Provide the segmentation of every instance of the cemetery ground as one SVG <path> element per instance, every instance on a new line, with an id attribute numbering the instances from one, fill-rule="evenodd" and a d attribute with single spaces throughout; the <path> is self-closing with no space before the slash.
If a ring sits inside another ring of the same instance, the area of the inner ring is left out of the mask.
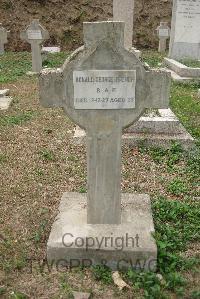
<path id="1" fill-rule="evenodd" d="M 113 283 L 111 270 L 103 267 L 65 269 L 52 267 L 46 263 L 45 258 L 47 241 L 63 192 L 70 191 L 86 193 L 86 154 L 84 146 L 77 146 L 73 144 L 73 137 L 74 125 L 64 114 L 60 109 L 43 109 L 39 103 L 37 77 L 26 77 L 26 72 L 31 69 L 31 58 L 29 53 L 8 53 L 0 58 L 0 89 L 9 88 L 14 100 L 9 110 L 0 113 L 0 182 L 1 187 L 0 200 L 0 298 L 72 298 L 72 290 L 92 293 L 94 298 L 190 298 L 195 299 L 200 298 L 200 223 L 200 183 L 200 100 L 197 95 L 200 85 L 194 82 L 190 84 L 173 83 L 171 89 L 171 108 L 179 118 L 186 128 L 196 139 L 196 148 L 187 152 L 183 150 L 179 144 L 173 144 L 169 150 L 164 150 L 160 148 L 146 148 L 142 145 L 136 148 L 123 147 L 122 160 L 122 191 L 130 193 L 147 193 L 151 196 L 153 213 L 156 232 L 155 236 L 158 248 L 158 266 L 157 273 L 137 273 L 131 270 L 120 274 L 130 287 L 122 291 Z M 163 56 L 153 51 L 144 51 L 144 60 L 153 67 L 160 66 Z M 67 57 L 66 52 L 54 55 L 49 55 L 44 64 L 49 67 L 60 66 Z"/>

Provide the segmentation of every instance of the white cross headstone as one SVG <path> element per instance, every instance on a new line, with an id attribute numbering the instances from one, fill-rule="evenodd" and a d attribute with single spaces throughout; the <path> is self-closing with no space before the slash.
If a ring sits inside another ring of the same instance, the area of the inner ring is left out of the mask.
<path id="1" fill-rule="evenodd" d="M 41 71 L 39 79 L 41 104 L 46 107 L 62 107 L 67 115 L 77 124 L 86 130 L 87 138 L 87 177 L 88 181 L 87 208 L 85 198 L 82 194 L 69 193 L 63 198 L 60 210 L 62 215 L 53 227 L 48 244 L 48 260 L 59 259 L 66 255 L 71 258 L 76 257 L 80 259 L 91 258 L 94 263 L 98 263 L 101 258 L 107 259 L 111 268 L 116 268 L 117 260 L 121 257 L 131 257 L 135 261 L 134 249 L 129 248 L 120 255 L 113 248 L 104 246 L 103 254 L 94 248 L 88 251 L 76 246 L 68 250 L 61 244 L 62 234 L 67 232 L 77 236 L 82 236 L 85 241 L 89 235 L 94 238 L 112 232 L 114 236 L 133 232 L 136 227 L 134 216 L 136 201 L 130 201 L 135 196 L 130 194 L 121 196 L 121 149 L 122 129 L 135 122 L 144 112 L 145 108 L 168 108 L 170 76 L 166 71 L 146 71 L 143 65 L 132 52 L 127 51 L 124 47 L 124 22 L 96 22 L 94 23 L 84 23 L 84 46 L 75 51 L 66 61 L 61 69 L 53 70 L 49 69 Z M 152 257 L 156 258 L 156 246 L 150 235 L 153 229 L 152 217 L 148 215 L 146 218 L 149 234 L 145 232 L 144 242 L 140 249 L 148 260 Z M 140 212 L 136 212 L 136 217 L 142 218 Z M 147 199 L 144 195 L 144 207 Z M 126 208 L 121 208 L 122 202 Z"/>
<path id="2" fill-rule="evenodd" d="M 46 30 L 40 25 L 39 20 L 36 19 L 31 22 L 31 24 L 23 31 L 22 31 L 20 35 L 21 39 L 27 41 L 30 45 L 31 43 L 32 59 L 32 71 L 36 73 L 40 72 L 42 68 L 42 61 L 41 50 L 41 46 L 44 41 L 49 38 L 49 34 L 47 30 Z"/>
<path id="3" fill-rule="evenodd" d="M 200 0 L 173 0 L 173 7 L 172 18 L 171 31 L 170 48 L 169 57 L 175 59 L 189 58 L 194 59 L 200 59 Z"/>
<path id="4" fill-rule="evenodd" d="M 158 52 L 162 52 L 161 53 L 166 51 L 167 44 L 167 40 L 170 36 L 170 29 L 167 22 L 162 22 L 161 21 L 160 26 L 158 26 L 156 30 L 157 32 L 157 34 L 159 38 L 159 45 Z"/>
<path id="5" fill-rule="evenodd" d="M 0 54 L 4 54 L 4 46 L 8 41 L 8 35 L 9 31 L 6 30 L 2 25 L 2 23 L 0 23 Z"/>

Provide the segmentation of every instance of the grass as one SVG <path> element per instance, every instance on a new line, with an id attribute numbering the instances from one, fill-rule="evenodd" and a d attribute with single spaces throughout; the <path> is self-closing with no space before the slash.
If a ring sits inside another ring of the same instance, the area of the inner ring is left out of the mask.
<path id="1" fill-rule="evenodd" d="M 162 65 L 163 59 L 166 55 L 166 54 L 156 52 L 153 50 L 145 50 L 143 51 L 142 52 L 142 60 L 147 63 L 150 67 L 155 68 L 160 67 Z"/>
<path id="2" fill-rule="evenodd" d="M 189 67 L 194 68 L 200 68 L 200 61 L 191 59 L 183 59 L 179 60 L 179 62 Z"/>
<path id="3" fill-rule="evenodd" d="M 135 290 L 143 289 L 143 298 L 149 299 L 154 298 L 156 299 L 161 298 L 171 298 L 169 294 L 172 292 L 182 298 L 185 293 L 188 286 L 188 282 L 184 276 L 185 271 L 191 270 L 195 271 L 200 265 L 200 256 L 189 258 L 184 258 L 181 254 L 186 250 L 188 245 L 194 242 L 199 241 L 200 237 L 200 225 L 199 221 L 200 217 L 200 203 L 195 201 L 186 201 L 181 202 L 168 200 L 163 197 L 155 199 L 152 206 L 156 232 L 155 236 L 158 248 L 158 272 L 160 274 L 149 272 L 138 272 L 131 270 L 123 274 L 126 281 Z M 108 268 L 98 266 L 93 269 L 95 279 L 100 280 L 106 284 L 112 284 L 111 272 Z M 196 290 L 191 292 L 188 298 L 194 298 L 191 296 L 197 296 L 198 299 L 199 290 Z"/>
<path id="4" fill-rule="evenodd" d="M 15 52 L 7 52 L 3 55 L 0 55 L 0 83 L 6 83 L 13 82 L 21 78 L 25 77 L 27 72 L 32 70 L 31 69 L 31 54 L 27 52 L 13 53 Z M 66 53 L 60 52 L 62 53 L 49 54 L 48 53 L 47 58 L 43 63 L 43 67 L 48 67 L 50 68 L 57 67 L 61 66 L 64 62 L 68 55 L 68 53 Z"/>
<path id="5" fill-rule="evenodd" d="M 8 126 L 21 125 L 26 122 L 31 120 L 31 119 L 35 114 L 35 112 L 29 111 L 21 113 L 20 113 L 16 115 L 9 116 L 5 115 L 5 116 L 3 115 L 0 119 L 0 127 L 3 126 Z"/>
<path id="6" fill-rule="evenodd" d="M 19 78 L 25 76 L 26 72 L 30 71 L 31 69 L 31 54 L 27 52 L 17 53 L 9 52 L 2 55 L 0 57 L 0 83 L 6 83 L 15 81 Z"/>
<path id="7" fill-rule="evenodd" d="M 177 83 L 173 83 L 172 85 L 171 96 L 170 104 L 172 109 L 188 131 L 199 141 L 200 137 L 200 103 L 197 94 L 198 89 L 200 89 L 200 83 L 184 84 Z"/>
<path id="8" fill-rule="evenodd" d="M 155 237 L 158 249 L 158 268 L 156 273 L 141 273 L 131 270 L 120 273 L 123 279 L 130 285 L 130 289 L 119 292 L 112 279 L 112 273 L 109 268 L 98 266 L 88 269 L 65 269 L 61 271 L 43 271 L 43 266 L 35 268 L 34 273 L 30 273 L 29 261 L 35 261 L 39 265 L 46 265 L 46 245 L 50 230 L 57 213 L 57 209 L 63 192 L 67 191 L 83 193 L 87 192 L 86 185 L 86 165 L 85 148 L 80 146 L 74 146 L 72 137 L 74 126 L 59 109 L 51 109 L 47 110 L 40 107 L 37 95 L 37 86 L 36 79 L 25 78 L 25 73 L 30 65 L 30 53 L 10 53 L 0 57 L 0 65 L 4 61 L 5 72 L 0 72 L 0 79 L 3 86 L 11 89 L 17 99 L 6 113 L 2 113 L 0 119 L 0 174 L 1 178 L 0 209 L 0 250 L 2 259 L 0 261 L 0 295 L 10 298 L 21 298 L 32 293 L 39 298 L 43 296 L 50 298 L 70 298 L 73 290 L 78 290 L 92 292 L 95 298 L 146 298 L 150 299 L 179 298 L 200 299 L 199 276 L 200 210 L 199 192 L 200 184 L 199 180 L 200 174 L 200 116 L 199 100 L 197 96 L 198 84 L 172 84 L 170 104 L 172 109 L 187 129 L 197 140 L 197 148 L 186 153 L 179 144 L 173 143 L 170 149 L 165 150 L 157 147 L 132 149 L 127 147 L 123 149 L 123 161 L 122 186 L 123 192 L 135 193 L 138 189 L 141 193 L 148 193 L 152 200 L 152 208 L 156 232 Z M 144 59 L 152 66 L 157 67 L 162 61 L 162 55 L 149 51 L 144 51 Z M 56 56 L 49 56 L 44 64 L 49 67 L 58 67 L 68 55 L 62 53 Z M 1 281 L 1 273 L 6 273 L 6 277 Z M 26 70 L 22 68 L 24 62 Z"/>
<path id="9" fill-rule="evenodd" d="M 69 55 L 70 54 L 63 52 L 59 52 L 61 53 L 51 54 L 51 53 L 47 55 L 47 59 L 43 61 L 43 67 L 54 68 L 58 67 L 62 65 L 63 65 L 63 64 Z"/>

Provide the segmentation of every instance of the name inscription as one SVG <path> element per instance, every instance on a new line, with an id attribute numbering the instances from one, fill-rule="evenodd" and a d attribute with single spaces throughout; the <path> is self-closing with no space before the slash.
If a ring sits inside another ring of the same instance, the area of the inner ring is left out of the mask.
<path id="1" fill-rule="evenodd" d="M 194 43 L 200 43 L 200 36 L 199 32 L 200 24 L 200 0 L 177 0 L 176 22 L 175 35 L 175 42 Z"/>
<path id="2" fill-rule="evenodd" d="M 28 39 L 33 40 L 41 40 L 42 38 L 42 34 L 40 30 L 29 30 L 27 31 L 28 35 Z"/>
<path id="3" fill-rule="evenodd" d="M 87 70 L 85 71 L 74 71 L 73 75 L 74 93 L 74 105 L 75 109 L 103 109 L 130 109 L 135 108 L 135 97 L 136 75 L 136 70 Z"/>

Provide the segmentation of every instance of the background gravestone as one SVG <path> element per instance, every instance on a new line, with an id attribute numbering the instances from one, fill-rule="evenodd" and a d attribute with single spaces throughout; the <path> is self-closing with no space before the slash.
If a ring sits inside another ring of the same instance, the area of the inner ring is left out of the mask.
<path id="1" fill-rule="evenodd" d="M 171 33 L 170 48 L 169 57 L 175 59 L 189 58 L 194 59 L 200 59 L 200 0 L 173 0 L 173 9 L 172 18 Z"/>
<path id="2" fill-rule="evenodd" d="M 8 41 L 8 35 L 9 31 L 6 30 L 2 25 L 2 23 L 0 23 L 0 54 L 4 54 L 4 46 Z"/>
<path id="3" fill-rule="evenodd" d="M 33 20 L 29 26 L 23 31 L 22 31 L 20 35 L 21 39 L 26 41 L 31 44 L 32 60 L 32 71 L 35 73 L 37 73 L 41 71 L 42 67 L 42 63 L 41 46 L 44 41 L 49 38 L 49 34 L 47 30 L 46 30 L 39 24 L 39 20 L 35 19 L 37 20 Z"/>
<path id="4" fill-rule="evenodd" d="M 134 10 L 134 0 L 126 0 L 122 1 L 118 0 L 113 0 L 113 20 L 116 21 L 121 21 L 125 23 L 125 29 L 124 42 L 125 48 L 129 49 L 130 50 L 131 49 L 138 58 L 141 56 L 141 51 L 136 49 L 133 45 L 132 41 L 133 37 L 133 30 Z"/>
<path id="5" fill-rule="evenodd" d="M 161 53 L 166 51 L 167 45 L 167 40 L 170 36 L 170 28 L 168 27 L 168 23 L 166 22 L 162 22 L 161 21 L 160 26 L 158 26 L 156 30 L 157 32 L 157 34 L 159 38 L 159 45 L 158 52 L 162 52 Z"/>
<path id="6" fill-rule="evenodd" d="M 87 169 L 88 191 L 87 196 L 82 194 L 68 192 L 64 194 L 59 209 L 60 213 L 53 226 L 47 246 L 48 261 L 70 260 L 83 261 L 87 259 L 93 264 L 101 264 L 102 260 L 106 260 L 106 264 L 116 270 L 120 260 L 125 268 L 131 267 L 130 260 L 133 268 L 138 262 L 143 262 L 143 269 L 155 270 L 157 251 L 156 246 L 151 234 L 154 230 L 150 206 L 150 200 L 148 195 L 121 194 L 121 143 L 122 129 L 135 122 L 144 112 L 145 108 L 167 108 L 169 103 L 169 89 L 170 75 L 164 71 L 146 71 L 143 65 L 132 52 L 127 51 L 124 47 L 124 22 L 97 22 L 95 23 L 84 23 L 84 46 L 75 51 L 66 61 L 62 68 L 55 70 L 47 69 L 40 72 L 40 101 L 44 107 L 62 107 L 68 116 L 77 124 L 86 130 L 87 136 Z M 96 244 L 87 248 L 87 239 L 94 240 L 99 237 L 111 237 L 115 239 L 127 235 L 140 235 L 141 244 L 137 247 L 128 241 L 125 248 L 119 251 L 112 244 L 104 245 L 99 251 Z M 82 247 L 74 243 L 71 247 L 69 239 L 63 242 L 63 238 L 67 233 L 83 240 Z"/>
<path id="7" fill-rule="evenodd" d="M 122 0 L 124 1 L 118 0 L 113 0 L 113 20 L 116 21 L 120 21 L 125 22 L 125 29 L 124 42 L 125 48 L 129 49 L 132 48 L 133 42 L 132 44 L 133 36 L 133 28 L 134 8 L 134 0 Z"/>

